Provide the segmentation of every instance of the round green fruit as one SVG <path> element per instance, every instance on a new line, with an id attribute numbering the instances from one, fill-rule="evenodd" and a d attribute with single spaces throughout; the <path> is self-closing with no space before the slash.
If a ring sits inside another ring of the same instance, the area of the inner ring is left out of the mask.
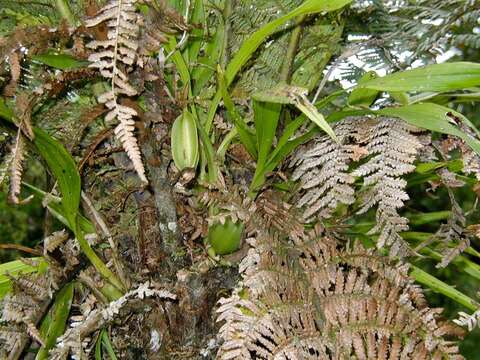
<path id="1" fill-rule="evenodd" d="M 244 227 L 244 224 L 240 222 L 234 223 L 229 217 L 224 224 L 219 223 L 209 226 L 208 240 L 213 249 L 215 250 L 216 254 L 223 255 L 229 254 L 237 251 L 240 247 L 241 238 Z"/>

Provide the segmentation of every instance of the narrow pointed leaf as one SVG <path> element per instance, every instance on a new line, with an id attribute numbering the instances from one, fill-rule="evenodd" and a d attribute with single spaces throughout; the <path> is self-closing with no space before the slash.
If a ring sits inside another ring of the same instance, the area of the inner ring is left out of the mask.
<path id="1" fill-rule="evenodd" d="M 45 344 L 40 349 L 35 359 L 38 360 L 45 360 L 49 358 L 49 350 L 53 348 L 56 342 L 57 338 L 63 334 L 65 330 L 67 321 L 72 303 L 74 291 L 74 283 L 69 283 L 63 288 L 59 292 L 56 297 L 53 305 L 47 316 L 43 321 L 40 330 L 43 340 L 44 338 Z"/>
<path id="2" fill-rule="evenodd" d="M 480 64 L 468 62 L 455 62 L 453 63 L 447 63 L 428 65 L 424 67 L 414 69 L 400 72 L 396 72 L 383 77 L 372 79 L 361 84 L 357 87 L 385 91 L 411 91 L 434 92 L 440 92 L 457 90 L 480 85 Z"/>
<path id="3" fill-rule="evenodd" d="M 259 47 L 268 37 L 274 33 L 283 25 L 294 18 L 309 14 L 318 13 L 323 11 L 328 12 L 340 9 L 351 2 L 353 0 L 307 0 L 301 5 L 287 14 L 266 24 L 247 38 L 245 40 L 242 45 L 226 68 L 225 75 L 227 88 L 233 82 L 238 72 L 245 64 Z M 209 109 L 206 127 L 207 133 L 209 130 L 221 98 L 220 90 L 218 90 Z"/>
<path id="4" fill-rule="evenodd" d="M 453 120 L 452 116 L 464 122 L 476 132 L 479 131 L 463 115 L 453 110 L 443 106 L 431 103 L 421 103 L 401 107 L 391 108 L 387 108 L 374 112 L 382 115 L 393 116 L 401 118 L 407 122 L 418 127 L 437 132 L 456 136 L 464 140 L 476 153 L 480 155 L 480 141 L 476 138 L 463 132 Z"/>

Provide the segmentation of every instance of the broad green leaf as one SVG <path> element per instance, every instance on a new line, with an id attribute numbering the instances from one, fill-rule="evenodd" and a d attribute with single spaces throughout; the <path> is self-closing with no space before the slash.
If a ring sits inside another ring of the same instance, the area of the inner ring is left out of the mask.
<path id="1" fill-rule="evenodd" d="M 380 91 L 374 89 L 362 88 L 362 84 L 366 83 L 370 80 L 375 79 L 378 77 L 377 73 L 374 71 L 369 71 L 362 76 L 359 80 L 357 86 L 351 93 L 348 99 L 348 104 L 351 106 L 369 107 L 373 103 L 377 97 Z"/>
<path id="2" fill-rule="evenodd" d="M 197 129 L 195 121 L 192 114 L 187 110 L 184 111 L 175 121 L 172 127 L 171 134 L 172 157 L 176 166 L 180 171 L 186 168 L 196 168 L 199 158 L 199 149 Z"/>
<path id="3" fill-rule="evenodd" d="M 283 25 L 294 18 L 309 14 L 317 13 L 322 11 L 327 12 L 337 10 L 350 3 L 353 0 L 307 0 L 301 5 L 287 14 L 266 24 L 247 38 L 245 40 L 242 45 L 228 65 L 225 72 L 226 83 L 227 87 L 233 82 L 238 72 L 245 64 L 259 47 L 268 37 L 274 33 Z M 218 90 L 209 109 L 206 126 L 206 131 L 209 131 L 215 114 L 221 98 L 221 92 Z"/>
<path id="4" fill-rule="evenodd" d="M 21 261 L 22 260 L 17 260 L 1 264 L 0 265 L 0 299 L 8 292 L 10 291 L 12 286 L 10 277 L 7 276 L 7 274 L 14 277 L 20 274 L 26 274 L 38 271 L 43 267 L 47 266 L 47 264 L 42 258 L 36 257 L 38 258 L 31 258 L 31 260 L 39 261 L 39 266 L 35 267 L 27 264 Z"/>
<path id="5" fill-rule="evenodd" d="M 40 55 L 35 55 L 31 56 L 31 59 L 38 62 L 57 69 L 65 70 L 78 69 L 76 68 L 86 67 L 89 63 L 89 62 L 77 59 L 67 54 L 44 54 Z"/>
<path id="6" fill-rule="evenodd" d="M 452 119 L 452 115 L 464 122 L 474 130 L 478 132 L 474 126 L 461 114 L 451 109 L 432 103 L 422 103 L 393 108 L 386 108 L 374 112 L 378 114 L 398 117 L 415 126 L 429 130 L 456 136 L 464 140 L 476 153 L 480 155 L 480 141 L 472 136 L 461 131 Z"/>
<path id="7" fill-rule="evenodd" d="M 409 91 L 432 92 L 440 92 L 457 90 L 480 85 L 480 64 L 468 62 L 456 62 L 454 63 L 447 63 L 428 65 L 424 67 L 394 73 L 378 78 L 370 80 L 358 85 L 358 88 L 364 88 L 373 89 L 381 91 Z"/>
<path id="8" fill-rule="evenodd" d="M 265 167 L 268 155 L 272 146 L 276 131 L 282 106 L 281 104 L 260 102 L 253 100 L 254 118 L 257 140 L 257 150 L 258 154 L 256 170 L 250 187 L 251 191 L 257 191 L 264 181 L 265 173 Z"/>
<path id="9" fill-rule="evenodd" d="M 204 33 L 202 26 L 205 21 L 205 11 L 204 7 L 203 0 L 193 0 L 193 9 L 192 14 L 189 22 L 197 26 L 190 31 L 190 35 L 185 52 L 185 57 L 191 69 L 197 66 L 197 60 L 200 49 L 202 44 L 202 40 Z"/>
<path id="10" fill-rule="evenodd" d="M 69 283 L 64 287 L 63 287 L 55 297 L 55 301 L 47 316 L 43 319 L 40 331 L 44 344 L 39 350 L 35 359 L 38 360 L 45 360 L 49 358 L 49 350 L 53 348 L 56 342 L 56 339 L 64 333 L 66 327 L 66 323 L 69 315 L 74 293 L 74 283 Z"/>
<path id="11" fill-rule="evenodd" d="M 80 200 L 80 194 L 81 188 L 80 177 L 75 162 L 71 156 L 61 143 L 54 139 L 43 130 L 37 128 L 34 129 L 35 137 L 34 142 L 41 155 L 47 163 L 50 169 L 54 175 L 58 183 L 62 197 L 61 203 L 65 212 L 65 216 L 71 228 L 76 228 L 76 216 L 78 211 Z"/>
<path id="12" fill-rule="evenodd" d="M 255 101 L 253 102 L 254 116 L 254 121 L 256 130 L 258 159 L 257 164 L 257 169 L 263 167 L 266 161 L 267 156 L 270 151 L 275 135 L 280 115 L 281 108 L 282 108 L 280 104 L 270 103 L 266 103 Z"/>

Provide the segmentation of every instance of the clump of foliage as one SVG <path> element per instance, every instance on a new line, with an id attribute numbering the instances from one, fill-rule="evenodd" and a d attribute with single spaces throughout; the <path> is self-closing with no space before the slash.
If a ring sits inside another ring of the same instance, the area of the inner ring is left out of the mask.
<path id="1" fill-rule="evenodd" d="M 480 310 L 473 291 L 445 273 L 460 273 L 459 279 L 480 280 L 479 252 L 480 216 L 476 209 L 480 192 L 480 135 L 476 105 L 480 83 L 480 66 L 476 57 L 478 1 L 244 0 L 156 0 L 0 1 L 0 117 L 1 137 L 0 184 L 12 218 L 23 219 L 18 213 L 37 213 L 35 233 L 19 223 L 10 236 L 37 236 L 22 245 L 13 239 L 0 247 L 34 256 L 0 264 L 0 358 L 15 359 L 35 355 L 36 359 L 103 358 L 333 359 L 342 358 L 377 359 L 461 359 L 461 338 L 478 325 Z M 457 305 L 445 313 L 427 303 L 448 297 Z M 458 57 L 446 62 L 436 55 Z"/>

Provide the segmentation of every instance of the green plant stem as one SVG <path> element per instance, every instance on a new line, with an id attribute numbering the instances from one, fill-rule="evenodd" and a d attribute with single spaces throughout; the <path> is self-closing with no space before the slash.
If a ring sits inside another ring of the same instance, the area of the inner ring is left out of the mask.
<path id="1" fill-rule="evenodd" d="M 57 9 L 61 15 L 63 19 L 67 21 L 69 25 L 74 26 L 76 25 L 76 20 L 73 14 L 67 1 L 63 0 L 56 0 L 55 2 Z"/>
<path id="2" fill-rule="evenodd" d="M 410 274 L 417 282 L 425 286 L 450 298 L 469 309 L 475 311 L 479 308 L 479 304 L 469 297 L 447 284 L 426 272 L 415 266 L 411 265 L 411 269 Z"/>
<path id="3" fill-rule="evenodd" d="M 82 231 L 77 223 L 77 228 L 75 232 L 75 235 L 80 246 L 82 250 L 92 264 L 101 275 L 114 286 L 117 288 L 117 298 L 121 297 L 121 295 L 125 290 L 121 282 L 117 278 L 113 272 L 105 265 L 95 252 L 90 246 L 85 238 L 83 231 Z M 116 297 L 115 294 L 112 293 L 113 297 Z"/>
<path id="4" fill-rule="evenodd" d="M 290 38 L 288 47 L 286 57 L 282 65 L 280 76 L 280 80 L 289 84 L 291 82 L 292 72 L 292 68 L 299 44 L 303 29 L 301 24 L 305 18 L 305 14 L 298 19 L 297 24 L 298 24 L 293 30 Z"/>
<path id="5" fill-rule="evenodd" d="M 224 29 L 223 50 L 221 60 L 221 64 L 222 68 L 226 68 L 229 58 L 230 55 L 228 49 L 228 45 L 231 34 L 231 28 L 230 19 L 229 19 L 232 12 L 233 6 L 233 2 L 235 2 L 231 0 L 225 2 L 225 6 L 223 12 L 224 25 Z"/>
<path id="6" fill-rule="evenodd" d="M 232 142 L 238 134 L 237 128 L 233 128 L 224 138 L 222 142 L 219 146 L 217 150 L 217 157 L 221 160 L 223 161 L 225 157 L 226 152 L 228 148 Z"/>

